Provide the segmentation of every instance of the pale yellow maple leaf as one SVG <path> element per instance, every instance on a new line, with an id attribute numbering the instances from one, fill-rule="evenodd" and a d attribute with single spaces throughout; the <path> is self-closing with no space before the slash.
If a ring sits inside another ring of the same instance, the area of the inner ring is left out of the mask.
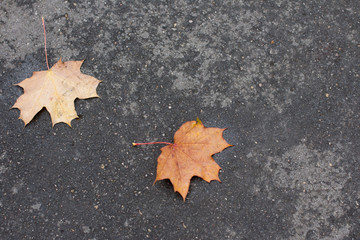
<path id="1" fill-rule="evenodd" d="M 46 71 L 33 72 L 32 77 L 28 78 L 17 84 L 16 84 L 24 89 L 24 94 L 19 97 L 12 108 L 18 108 L 20 111 L 20 115 L 19 119 L 23 120 L 26 126 L 41 109 L 45 107 L 50 114 L 53 126 L 57 123 L 63 122 L 71 126 L 71 121 L 78 116 L 75 110 L 74 100 L 77 98 L 84 99 L 95 97 L 99 97 L 96 92 L 96 88 L 101 81 L 91 76 L 81 73 L 80 70 L 83 61 L 74 61 L 62 62 L 61 58 L 53 67 Z"/>

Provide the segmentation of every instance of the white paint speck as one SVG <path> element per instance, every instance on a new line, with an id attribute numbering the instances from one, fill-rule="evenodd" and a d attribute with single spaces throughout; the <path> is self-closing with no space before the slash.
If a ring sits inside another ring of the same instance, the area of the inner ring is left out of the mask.
<path id="1" fill-rule="evenodd" d="M 42 204 L 41 203 L 37 203 L 31 206 L 31 208 L 35 210 L 40 210 L 40 208 Z"/>

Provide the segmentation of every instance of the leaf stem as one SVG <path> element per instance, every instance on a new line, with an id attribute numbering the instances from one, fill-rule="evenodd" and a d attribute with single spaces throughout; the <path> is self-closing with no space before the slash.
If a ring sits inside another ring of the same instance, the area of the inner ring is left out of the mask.
<path id="1" fill-rule="evenodd" d="M 46 62 L 48 70 L 50 69 L 49 67 L 47 54 L 46 41 L 46 33 L 45 26 L 44 17 L 42 17 L 42 22 L 44 33 L 44 40 L 45 50 L 45 54 Z"/>
<path id="2" fill-rule="evenodd" d="M 147 143 L 133 143 L 133 146 L 144 145 L 156 144 L 160 144 L 175 145 L 173 143 L 165 142 L 149 142 Z"/>

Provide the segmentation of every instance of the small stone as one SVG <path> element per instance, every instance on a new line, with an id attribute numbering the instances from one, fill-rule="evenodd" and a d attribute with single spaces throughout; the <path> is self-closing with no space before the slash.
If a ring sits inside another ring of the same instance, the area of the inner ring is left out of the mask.
<path id="1" fill-rule="evenodd" d="M 90 229 L 91 231 L 90 227 L 86 226 L 82 226 L 82 228 L 83 232 L 88 234 L 89 232 L 90 234 Z"/>

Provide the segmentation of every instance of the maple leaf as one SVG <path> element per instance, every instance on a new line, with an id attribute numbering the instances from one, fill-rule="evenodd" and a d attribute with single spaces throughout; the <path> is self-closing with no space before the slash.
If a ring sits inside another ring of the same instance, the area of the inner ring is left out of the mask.
<path id="1" fill-rule="evenodd" d="M 173 185 L 175 192 L 179 192 L 185 201 L 190 185 L 190 181 L 193 176 L 197 176 L 208 182 L 215 180 L 220 181 L 218 175 L 221 168 L 212 157 L 213 154 L 220 152 L 226 148 L 232 146 L 226 142 L 222 135 L 225 129 L 215 128 L 206 128 L 198 118 L 197 121 L 190 121 L 183 124 L 175 134 L 174 139 L 174 143 L 159 142 L 147 143 L 135 143 L 132 145 L 153 144 L 158 143 L 169 144 L 161 149 L 162 152 L 158 158 L 157 173 L 155 183 L 160 180 L 169 179 Z"/>
<path id="2" fill-rule="evenodd" d="M 20 111 L 20 115 L 19 119 L 23 120 L 26 126 L 41 109 L 45 107 L 50 114 L 53 127 L 56 123 L 63 122 L 71 126 L 71 120 L 78 117 L 75 108 L 74 102 L 75 98 L 84 99 L 95 97 L 99 97 L 96 92 L 96 88 L 101 81 L 93 77 L 80 72 L 80 68 L 84 60 L 82 61 L 74 61 L 62 62 L 61 58 L 53 67 L 46 71 L 33 72 L 32 76 L 15 85 L 22 87 L 24 90 L 24 94 L 19 97 L 12 108 L 18 108 Z"/>

